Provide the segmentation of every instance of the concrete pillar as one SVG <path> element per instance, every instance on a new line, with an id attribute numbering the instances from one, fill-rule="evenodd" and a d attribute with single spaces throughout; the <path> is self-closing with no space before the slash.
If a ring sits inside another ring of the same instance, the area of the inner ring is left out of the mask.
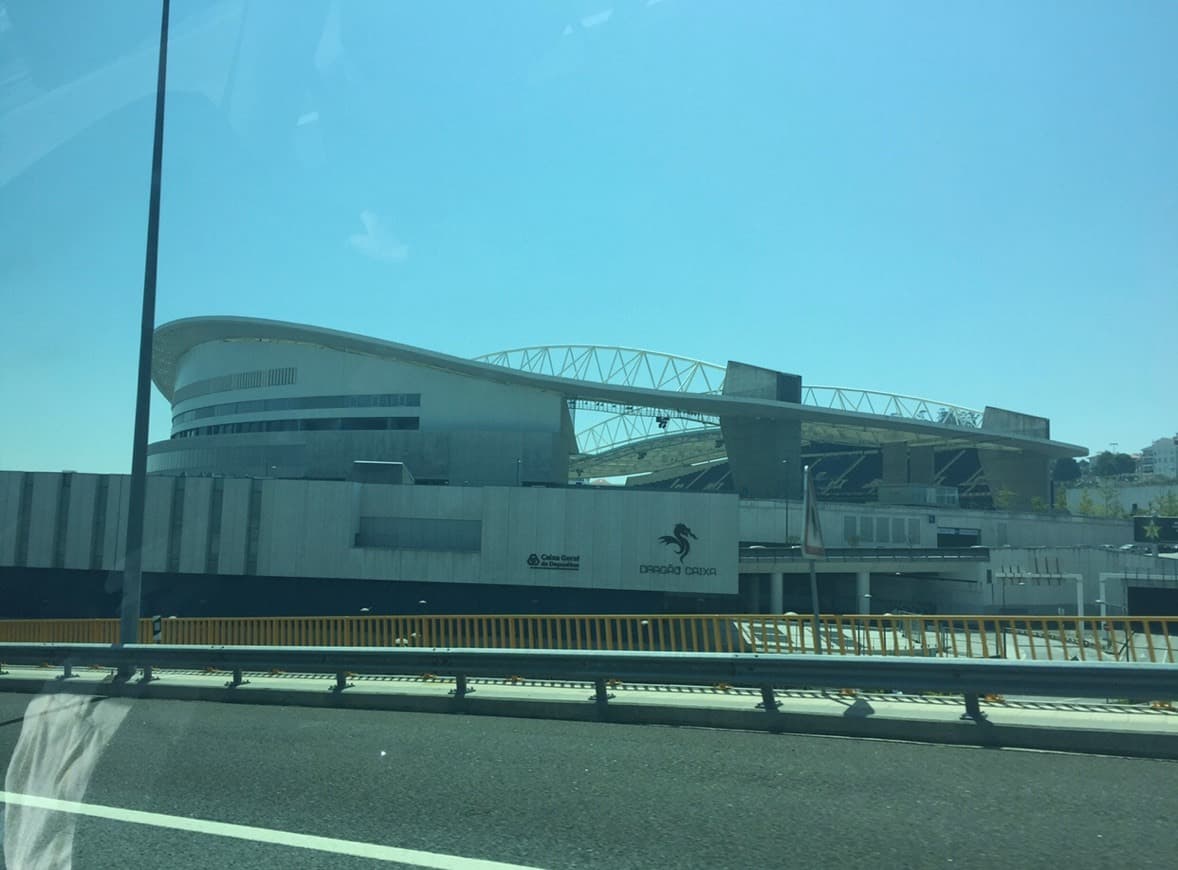
<path id="1" fill-rule="evenodd" d="M 860 571 L 856 573 L 856 590 L 857 612 L 860 614 L 871 614 L 870 579 L 870 572 L 864 571 Z"/>
<path id="2" fill-rule="evenodd" d="M 906 442 L 885 443 L 881 448 L 882 468 L 882 482 L 889 485 L 904 484 L 908 482 L 908 446 Z"/>
<path id="3" fill-rule="evenodd" d="M 769 575 L 770 593 L 769 597 L 770 603 L 770 613 L 774 615 L 781 615 L 783 612 L 783 590 L 784 576 L 782 572 L 774 572 Z"/>
<path id="4" fill-rule="evenodd" d="M 771 420 L 748 417 L 720 416 L 721 431 L 734 485 L 739 495 L 750 498 L 800 498 L 802 474 L 801 441 L 801 420 Z M 730 361 L 727 367 L 723 391 L 724 395 L 756 398 L 798 404 L 801 400 L 801 377 Z"/>
<path id="5" fill-rule="evenodd" d="M 1040 500 L 1045 507 L 1051 505 L 1050 460 L 1046 454 L 1028 450 L 1011 451 L 988 448 L 978 448 L 978 455 L 981 468 L 999 509 L 1028 510 L 1034 508 L 1034 500 Z M 1047 419 L 986 406 L 983 415 L 983 430 L 1013 433 L 1046 440 L 1050 438 L 1050 425 Z"/>
<path id="6" fill-rule="evenodd" d="M 909 482 L 913 483 L 929 485 L 933 484 L 935 473 L 935 454 L 933 446 L 915 446 L 909 449 Z"/>

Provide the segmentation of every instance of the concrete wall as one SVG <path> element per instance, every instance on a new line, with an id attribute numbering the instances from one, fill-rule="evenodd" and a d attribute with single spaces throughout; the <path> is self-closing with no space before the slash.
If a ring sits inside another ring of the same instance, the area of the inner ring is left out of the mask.
<path id="1" fill-rule="evenodd" d="M 210 478 L 148 477 L 143 560 L 145 571 L 174 574 L 203 574 L 554 586 L 696 594 L 735 594 L 737 580 L 737 499 L 731 495 L 638 492 L 593 488 L 392 486 L 339 481 Z M 0 472 L 0 516 L 8 518 L 0 529 L 0 566 L 121 570 L 126 531 L 128 478 L 121 476 L 70 475 L 69 509 L 58 541 L 58 511 L 63 475 Z M 401 527 L 418 538 L 394 547 L 366 543 L 357 538 L 364 520 Z M 26 554 L 17 561 L 20 500 L 27 490 L 31 515 Z M 675 535 L 678 523 L 691 529 L 690 550 L 681 562 L 660 538 Z M 96 518 L 97 494 L 105 486 L 106 498 Z M 447 546 L 450 541 L 469 540 L 469 546 Z"/>
<path id="2" fill-rule="evenodd" d="M 156 477 L 149 479 L 144 564 L 147 571 L 171 574 L 344 579 L 503 585 L 703 596 L 739 594 L 737 541 L 782 542 L 785 538 L 785 502 L 765 500 L 738 501 L 734 495 L 635 491 L 618 488 L 461 487 L 405 486 L 328 481 Z M 1095 583 L 1101 571 L 1157 571 L 1162 561 L 1095 547 L 1129 542 L 1131 523 L 1066 516 L 954 510 L 932 513 L 913 508 L 825 504 L 819 509 L 828 546 L 847 546 L 867 529 L 875 540 L 857 542 L 867 546 L 936 546 L 938 528 L 978 528 L 983 546 L 990 547 L 991 565 L 979 563 L 955 579 L 874 577 L 872 594 L 880 602 L 909 600 L 913 608 L 934 601 L 939 612 L 1050 611 L 1075 604 L 1075 587 L 1031 576 L 1082 573 L 1088 610 L 1100 595 Z M 0 472 L 0 566 L 119 571 L 125 546 L 128 479 L 123 476 L 69 475 L 68 493 L 61 474 Z M 358 538 L 366 521 L 408 536 L 406 543 L 386 547 Z M 674 536 L 678 523 L 691 528 L 690 551 L 681 562 L 663 537 Z M 792 533 L 800 529 L 801 503 L 791 503 Z M 25 498 L 29 520 L 28 537 L 18 540 Z M 1114 605 L 1120 599 L 1126 582 L 1107 592 Z M 995 580 L 1004 574 L 1025 578 L 1023 583 Z M 853 599 L 853 583 L 843 597 Z"/>
<path id="3" fill-rule="evenodd" d="M 1115 487 L 1108 491 L 1113 499 L 1113 503 L 1127 514 L 1145 514 L 1150 512 L 1150 503 L 1167 496 L 1178 496 L 1178 483 L 1162 484 Z M 1079 513 L 1080 503 L 1086 493 L 1097 510 L 1103 511 L 1106 507 L 1106 491 L 1100 487 L 1091 486 L 1069 488 L 1066 493 L 1068 510 Z"/>
<path id="4" fill-rule="evenodd" d="M 897 547 L 937 547 L 939 530 L 951 528 L 979 531 L 981 546 L 992 547 L 1014 546 L 1085 546 L 1118 545 L 1132 542 L 1132 524 L 1126 520 L 1095 519 L 1053 513 L 1049 514 L 892 506 L 822 503 L 819 510 L 825 543 L 829 546 Z M 774 500 L 741 500 L 739 510 L 740 519 L 739 536 L 742 541 L 784 544 L 786 537 L 786 502 Z M 789 508 L 789 535 L 796 540 L 801 528 L 801 503 L 792 501 Z"/>

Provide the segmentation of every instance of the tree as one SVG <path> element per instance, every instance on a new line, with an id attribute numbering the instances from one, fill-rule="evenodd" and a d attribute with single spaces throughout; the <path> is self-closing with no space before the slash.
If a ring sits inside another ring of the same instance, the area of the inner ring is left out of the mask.
<path id="1" fill-rule="evenodd" d="M 1058 487 L 1056 493 L 1054 506 L 1056 510 L 1064 511 L 1068 511 L 1067 491 L 1064 487 Z"/>
<path id="2" fill-rule="evenodd" d="M 1081 467 L 1074 458 L 1068 457 L 1064 457 L 1056 460 L 1053 471 L 1053 480 L 1059 483 L 1063 483 L 1072 482 L 1080 479 L 1081 475 Z"/>
<path id="3" fill-rule="evenodd" d="M 1157 498 L 1153 499 L 1150 503 L 1150 512 L 1162 516 L 1178 516 L 1178 492 L 1172 490 L 1168 490 Z"/>
<path id="4" fill-rule="evenodd" d="M 1004 487 L 992 495 L 994 507 L 999 510 L 1009 510 L 1014 502 L 1016 492 Z"/>
<path id="5" fill-rule="evenodd" d="M 1046 500 L 1039 496 L 1033 496 L 1030 501 L 1031 511 L 1039 513 L 1046 512 L 1048 508 Z"/>
<path id="6" fill-rule="evenodd" d="M 1091 517 L 1096 515 L 1096 507 L 1087 489 L 1082 489 L 1081 496 L 1077 508 L 1079 514 L 1083 516 Z"/>
<path id="7" fill-rule="evenodd" d="M 1095 456 L 1091 462 L 1091 472 L 1098 477 L 1110 477 L 1136 473 L 1136 461 L 1128 454 L 1103 451 Z"/>
<path id="8" fill-rule="evenodd" d="M 1124 512 L 1120 500 L 1120 492 L 1113 482 L 1105 482 L 1100 489 L 1101 506 L 1100 515 L 1115 518 L 1124 517 Z"/>
<path id="9" fill-rule="evenodd" d="M 1114 473 L 1118 475 L 1128 475 L 1135 474 L 1137 470 L 1137 462 L 1130 454 L 1119 453 L 1114 455 Z"/>

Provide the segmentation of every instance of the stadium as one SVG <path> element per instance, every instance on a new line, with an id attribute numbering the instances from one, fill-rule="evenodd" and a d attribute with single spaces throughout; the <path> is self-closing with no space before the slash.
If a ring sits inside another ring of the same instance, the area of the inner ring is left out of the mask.
<path id="1" fill-rule="evenodd" d="M 670 490 L 732 492 L 746 498 L 798 498 L 803 464 L 811 466 L 823 500 L 992 508 L 999 491 L 1006 507 L 1030 507 L 1033 499 L 1050 500 L 1049 465 L 1057 457 L 1086 455 L 1083 447 L 1051 441 L 1047 419 L 990 408 L 978 410 L 908 396 L 803 384 L 801 376 L 730 362 L 724 367 L 661 353 L 612 347 L 540 347 L 498 352 L 471 361 L 395 343 L 318 328 L 242 318 L 197 318 L 166 324 L 156 332 L 153 373 L 158 390 L 173 404 L 172 440 L 152 446 L 149 471 L 346 480 L 353 461 L 398 461 L 418 483 L 453 485 L 560 485 L 623 477 L 628 485 Z"/>
<path id="2" fill-rule="evenodd" d="M 160 325 L 153 344 L 153 383 L 172 406 L 171 438 L 149 445 L 144 607 L 184 615 L 388 612 L 775 612 L 807 608 L 806 563 L 797 550 L 804 467 L 811 468 L 830 557 L 821 563 L 823 608 L 831 612 L 1054 610 L 1117 594 L 1096 590 L 1096 576 L 1125 567 L 1076 548 L 1128 543 L 1129 524 L 1052 513 L 1051 466 L 1056 458 L 1086 455 L 1085 448 L 1052 439 L 1048 419 L 993 407 L 974 409 L 904 395 L 806 384 L 801 375 L 730 361 L 722 366 L 657 352 L 598 346 L 531 347 L 466 359 L 386 340 L 300 324 L 239 317 L 197 317 Z M 6 518 L 0 543 L 0 575 L 22 580 L 12 615 L 39 615 L 38 601 L 69 599 L 77 615 L 106 615 L 122 564 L 128 484 L 124 475 L 0 472 L 0 506 Z M 1052 567 L 1023 548 L 1058 547 Z M 1092 574 L 1091 586 L 1063 588 L 1063 576 Z M 1038 580 L 1012 593 L 1003 578 L 1016 574 Z"/>

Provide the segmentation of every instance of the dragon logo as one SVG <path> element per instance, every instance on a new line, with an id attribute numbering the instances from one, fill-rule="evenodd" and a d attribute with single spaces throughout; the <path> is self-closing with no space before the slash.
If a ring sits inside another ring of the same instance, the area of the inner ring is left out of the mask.
<path id="1" fill-rule="evenodd" d="M 660 536 L 658 540 L 661 543 L 675 548 L 675 554 L 679 556 L 679 560 L 682 564 L 685 557 L 689 554 L 691 547 L 689 539 L 697 539 L 696 535 L 684 523 L 677 523 L 674 527 L 672 534 Z"/>

